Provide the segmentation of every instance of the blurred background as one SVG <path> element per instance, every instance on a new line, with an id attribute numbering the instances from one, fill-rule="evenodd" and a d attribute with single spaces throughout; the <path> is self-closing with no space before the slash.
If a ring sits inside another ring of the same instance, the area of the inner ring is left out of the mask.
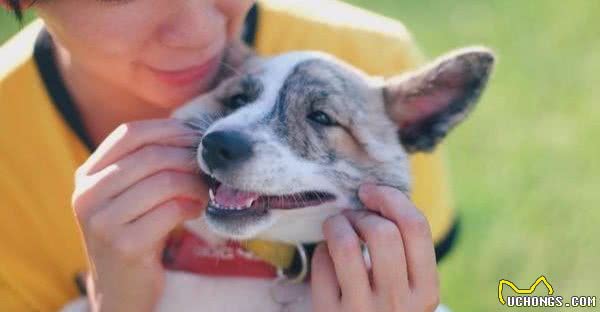
<path id="1" fill-rule="evenodd" d="M 494 75 L 480 104 L 472 116 L 449 136 L 446 145 L 455 203 L 462 217 L 462 231 L 453 252 L 441 263 L 442 301 L 455 311 L 489 311 L 520 310 L 499 305 L 497 295 L 499 279 L 509 279 L 521 288 L 528 288 L 541 274 L 545 275 L 554 288 L 556 295 L 567 297 L 574 295 L 600 295 L 600 229 L 600 62 L 600 1 L 588 0 L 505 0 L 489 1 L 471 0 L 449 1 L 351 0 L 349 2 L 400 20 L 407 26 L 428 57 L 434 57 L 454 48 L 476 44 L 486 45 L 495 50 L 499 60 Z M 20 27 L 8 13 L 0 12 L 0 43 Z M 596 307 L 587 309 L 559 308 L 551 311 L 600 310 Z M 539 286 L 534 294 L 543 295 L 547 291 Z M 514 295 L 507 287 L 504 295 Z"/>

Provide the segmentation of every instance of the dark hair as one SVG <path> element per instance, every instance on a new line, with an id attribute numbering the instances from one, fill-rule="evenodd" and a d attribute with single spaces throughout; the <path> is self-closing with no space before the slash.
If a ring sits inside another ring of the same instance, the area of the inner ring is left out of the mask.
<path id="1" fill-rule="evenodd" d="M 7 2 L 9 6 L 19 21 L 22 21 L 22 10 L 21 1 L 19 0 L 7 0 Z"/>

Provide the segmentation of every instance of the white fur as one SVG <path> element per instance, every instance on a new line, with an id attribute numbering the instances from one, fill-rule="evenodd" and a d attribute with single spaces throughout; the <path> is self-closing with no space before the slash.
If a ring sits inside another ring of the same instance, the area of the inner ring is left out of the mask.
<path id="1" fill-rule="evenodd" d="M 300 242 L 308 242 L 323 241 L 323 235 L 321 225 L 323 220 L 342 211 L 345 206 L 339 201 L 334 204 L 328 203 L 316 206 L 284 211 L 273 211 L 274 224 L 269 228 L 260 232 L 257 236 L 262 239 L 268 240 L 281 241 L 289 243 Z"/>
<path id="2" fill-rule="evenodd" d="M 171 271 L 167 272 L 166 279 L 165 291 L 157 309 L 161 312 L 218 312 L 241 311 L 281 312 L 281 305 L 276 303 L 271 297 L 271 288 L 275 285 L 273 281 L 261 279 L 239 278 L 222 277 L 218 278 Z M 306 284 L 301 286 L 303 290 L 297 298 L 303 300 L 291 307 L 290 312 L 311 311 L 310 287 Z"/>

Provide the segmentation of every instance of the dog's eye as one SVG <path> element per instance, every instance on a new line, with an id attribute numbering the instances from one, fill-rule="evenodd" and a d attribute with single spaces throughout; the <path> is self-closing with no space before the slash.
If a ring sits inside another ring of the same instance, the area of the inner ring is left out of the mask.
<path id="1" fill-rule="evenodd" d="M 335 126 L 337 123 L 328 115 L 322 111 L 315 111 L 311 113 L 306 117 L 310 120 L 324 126 Z"/>
<path id="2" fill-rule="evenodd" d="M 243 106 L 247 104 L 251 101 L 249 97 L 245 94 L 241 93 L 242 94 L 237 94 L 227 99 L 224 104 L 227 108 L 234 110 L 238 109 Z"/>

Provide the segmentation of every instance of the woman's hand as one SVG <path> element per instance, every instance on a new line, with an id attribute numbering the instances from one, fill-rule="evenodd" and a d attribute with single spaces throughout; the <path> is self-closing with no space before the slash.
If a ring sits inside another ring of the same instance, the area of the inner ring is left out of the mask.
<path id="1" fill-rule="evenodd" d="M 439 303 L 439 284 L 434 249 L 429 225 L 426 219 L 401 192 L 393 188 L 370 185 L 364 185 L 360 188 L 359 196 L 368 210 L 358 211 L 346 211 L 342 214 L 328 218 L 323 227 L 326 243 L 319 245 L 313 257 L 311 283 L 313 303 L 315 312 L 353 311 L 368 312 L 415 312 L 434 311 Z M 360 248 L 360 241 L 365 242 L 369 251 L 372 268 L 368 269 Z"/>
<path id="2" fill-rule="evenodd" d="M 91 273 L 87 286 L 93 311 L 151 311 L 162 293 L 164 278 L 161 256 L 168 233 L 184 220 L 197 217 L 207 204 L 207 190 L 200 177 L 190 148 L 200 135 L 185 126 L 179 121 L 170 119 L 133 122 L 120 126 L 108 137 L 76 172 L 75 189 L 72 199 L 73 208 L 84 237 Z"/>

